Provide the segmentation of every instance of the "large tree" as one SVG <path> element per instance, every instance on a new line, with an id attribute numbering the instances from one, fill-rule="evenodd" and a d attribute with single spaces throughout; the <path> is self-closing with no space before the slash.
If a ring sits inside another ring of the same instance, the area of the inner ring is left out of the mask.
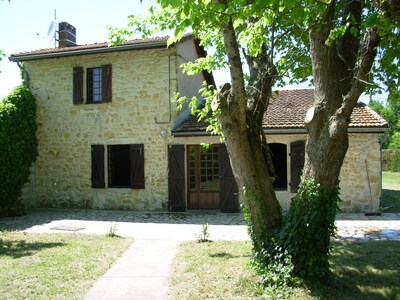
<path id="1" fill-rule="evenodd" d="M 293 0 L 284 1 L 240 0 L 203 0 L 191 1 L 160 0 L 150 10 L 151 15 L 143 21 L 131 16 L 128 30 L 111 29 L 111 39 L 115 42 L 121 42 L 121 35 L 139 31 L 148 35 L 160 30 L 173 29 L 175 33 L 170 42 L 178 41 L 186 31 L 192 31 L 212 53 L 194 63 L 189 63 L 184 67 L 189 74 L 205 69 L 209 71 L 228 65 L 231 80 L 218 91 L 208 92 L 205 107 L 212 107 L 226 143 L 232 166 L 248 218 L 255 252 L 262 253 L 270 241 L 277 241 L 278 235 L 287 241 L 276 246 L 287 248 L 296 265 L 306 251 L 300 251 L 307 237 L 301 237 L 291 243 L 286 242 L 299 234 L 286 233 L 301 227 L 295 219 L 308 212 L 301 203 L 320 194 L 323 202 L 316 202 L 316 214 L 320 216 L 312 225 L 316 228 L 323 228 L 322 245 L 313 248 L 316 256 L 329 250 L 329 238 L 332 233 L 337 197 L 338 178 L 348 145 L 347 129 L 352 111 L 371 78 L 371 70 L 376 67 L 379 81 L 388 84 L 392 89 L 398 81 L 398 32 L 398 3 L 380 0 L 369 2 L 358 0 L 327 1 Z M 272 186 L 273 171 L 266 139 L 262 127 L 262 119 L 273 96 L 272 88 L 276 85 L 307 80 L 311 74 L 315 90 L 315 98 L 312 117 L 307 121 L 308 137 L 303 180 L 305 188 L 300 189 L 297 205 L 293 205 L 291 217 L 284 219 Z M 316 265 L 311 258 L 298 268 L 313 269 Z M 319 275 L 327 273 L 328 264 L 326 258 L 321 265 L 323 270 Z M 380 60 L 376 59 L 379 45 L 381 45 Z M 316 190 L 307 191 L 311 181 Z M 327 211 L 331 212 L 329 217 L 324 215 Z"/>

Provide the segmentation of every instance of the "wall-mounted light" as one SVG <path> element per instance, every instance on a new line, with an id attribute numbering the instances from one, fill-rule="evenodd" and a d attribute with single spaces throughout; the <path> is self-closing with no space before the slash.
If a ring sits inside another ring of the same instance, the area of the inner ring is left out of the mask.
<path id="1" fill-rule="evenodd" d="M 160 132 L 160 136 L 164 138 L 167 137 L 168 133 L 168 130 L 166 129 L 161 129 Z"/>

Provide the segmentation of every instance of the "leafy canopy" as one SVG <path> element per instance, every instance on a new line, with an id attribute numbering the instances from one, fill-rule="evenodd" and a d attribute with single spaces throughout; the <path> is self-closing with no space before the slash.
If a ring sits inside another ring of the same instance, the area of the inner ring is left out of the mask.
<path id="1" fill-rule="evenodd" d="M 111 45 L 121 44 L 128 36 L 140 32 L 144 38 L 161 32 L 174 31 L 168 42 L 168 46 L 178 41 L 186 34 L 190 32 L 200 39 L 202 44 L 207 50 L 209 54 L 204 58 L 200 58 L 194 63 L 187 63 L 183 66 L 186 73 L 194 74 L 204 70 L 210 71 L 228 67 L 226 51 L 222 36 L 223 25 L 232 20 L 233 26 L 236 32 L 240 48 L 248 54 L 254 56 L 261 53 L 263 45 L 269 45 L 267 54 L 279 68 L 279 84 L 284 85 L 284 75 L 290 83 L 305 81 L 311 74 L 311 65 L 308 46 L 307 22 L 312 22 L 303 17 L 310 14 L 310 10 L 322 10 L 320 2 L 315 4 L 311 0 L 308 6 L 297 5 L 299 0 L 283 1 L 252 1 L 252 5 L 245 1 L 239 0 L 226 2 L 205 0 L 201 1 L 180 1 L 160 0 L 149 8 L 149 15 L 144 18 L 129 16 L 129 22 L 127 28 L 120 29 L 109 27 Z"/>
<path id="2" fill-rule="evenodd" d="M 169 45 L 181 39 L 186 33 L 191 32 L 201 40 L 202 45 L 206 47 L 209 53 L 207 57 L 198 59 L 195 63 L 187 63 L 184 67 L 185 72 L 192 74 L 205 70 L 210 71 L 227 67 L 226 51 L 222 36 L 223 25 L 231 20 L 239 42 L 239 46 L 247 53 L 254 56 L 261 53 L 262 46 L 267 45 L 267 54 L 277 68 L 278 74 L 276 80 L 278 86 L 301 83 L 310 79 L 311 73 L 311 66 L 308 36 L 309 30 L 319 26 L 324 15 L 329 1 L 297 0 L 274 0 L 270 1 L 260 0 L 249 1 L 245 0 L 214 1 L 210 0 L 190 0 L 186 1 L 170 0 L 157 0 L 155 5 L 150 6 L 148 16 L 144 18 L 129 16 L 128 27 L 120 29 L 109 27 L 111 45 L 121 44 L 129 36 L 138 33 L 145 37 L 163 32 L 175 32 L 168 41 Z M 361 23 L 356 23 L 355 16 L 347 15 L 338 18 L 326 44 L 330 45 L 345 33 L 347 28 L 351 28 L 351 34 L 363 36 L 370 27 L 377 26 L 382 39 L 378 53 L 378 57 L 373 67 L 373 75 L 367 89 L 368 94 L 387 92 L 394 98 L 398 98 L 400 87 L 399 75 L 400 63 L 399 55 L 400 35 L 399 28 L 400 14 L 396 8 L 392 8 L 387 0 L 365 1 Z M 336 8 L 338 12 L 344 11 L 344 1 L 338 1 Z"/>

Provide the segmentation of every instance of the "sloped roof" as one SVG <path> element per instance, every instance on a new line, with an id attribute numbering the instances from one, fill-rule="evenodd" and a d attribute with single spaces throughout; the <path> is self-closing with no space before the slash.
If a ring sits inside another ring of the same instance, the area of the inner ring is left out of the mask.
<path id="1" fill-rule="evenodd" d="M 304 119 L 307 111 L 313 104 L 314 96 L 314 89 L 298 89 L 296 90 L 280 90 L 275 99 L 270 102 L 268 109 L 263 119 L 263 126 L 266 131 L 276 131 L 277 134 L 281 131 L 289 132 L 290 130 L 305 129 Z M 351 121 L 349 125 L 349 129 L 361 128 L 366 129 L 382 129 L 387 128 L 388 123 L 364 103 L 359 102 L 352 112 Z M 204 133 L 208 125 L 205 121 L 198 122 L 195 116 L 191 116 L 184 122 L 175 128 L 174 132 L 178 134 L 192 133 L 197 134 Z"/>
<path id="2" fill-rule="evenodd" d="M 109 47 L 107 42 L 101 43 L 86 44 L 68 47 L 54 48 L 48 48 L 25 52 L 21 52 L 12 54 L 9 58 L 12 61 L 22 61 L 39 59 L 55 57 L 68 56 L 90 53 L 99 53 L 113 51 L 131 50 L 132 49 L 149 48 L 166 47 L 169 36 L 163 36 L 159 37 L 155 37 L 143 39 L 136 39 L 127 41 L 122 45 L 117 46 L 113 47 Z M 188 38 L 191 35 L 187 35 Z"/>

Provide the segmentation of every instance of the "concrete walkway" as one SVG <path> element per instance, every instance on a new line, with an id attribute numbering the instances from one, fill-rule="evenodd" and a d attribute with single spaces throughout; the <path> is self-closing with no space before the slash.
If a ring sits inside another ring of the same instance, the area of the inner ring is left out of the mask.
<path id="1" fill-rule="evenodd" d="M 46 233 L 75 232 L 87 234 L 107 234 L 112 226 L 116 226 L 116 234 L 135 238 L 135 242 L 126 251 L 123 255 L 94 285 L 85 299 L 168 299 L 168 278 L 170 274 L 172 261 L 176 253 L 178 242 L 188 240 L 195 240 L 201 229 L 203 224 L 209 224 L 210 240 L 249 240 L 242 214 L 227 214 L 216 212 L 171 213 L 83 210 L 35 210 L 26 216 L 17 218 L 9 218 L 0 220 L 0 227 L 7 227 L 33 233 Z M 336 224 L 338 228 L 336 240 L 359 241 L 382 240 L 393 240 L 400 241 L 400 214 L 386 214 L 382 216 L 367 217 L 362 214 L 338 214 Z"/>
<path id="2" fill-rule="evenodd" d="M 96 300 L 105 299 L 155 299 L 167 299 L 168 293 L 168 278 L 171 272 L 171 264 L 176 252 L 177 242 L 165 240 L 146 240 L 140 239 L 135 241 L 129 249 L 124 254 L 94 285 L 89 292 L 86 298 Z"/>

